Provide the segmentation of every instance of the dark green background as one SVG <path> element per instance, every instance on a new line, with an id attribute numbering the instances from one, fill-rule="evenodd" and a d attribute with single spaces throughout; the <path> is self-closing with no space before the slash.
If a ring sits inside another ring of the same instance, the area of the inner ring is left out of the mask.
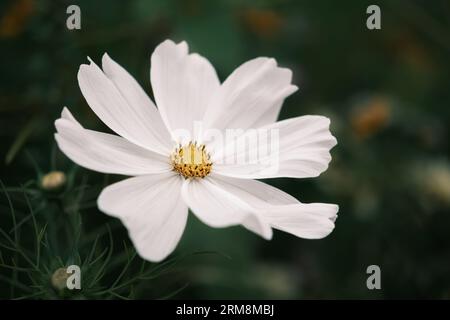
<path id="1" fill-rule="evenodd" d="M 280 65 L 291 68 L 300 90 L 286 100 L 280 118 L 286 118 L 309 114 L 319 114 L 331 117 L 331 129 L 338 141 L 329 170 L 316 179 L 275 179 L 268 182 L 306 202 L 327 202 L 340 204 L 339 216 L 334 232 L 324 240 L 304 240 L 278 231 L 270 243 L 241 228 L 211 229 L 191 216 L 175 257 L 207 250 L 215 253 L 189 256 L 155 279 L 138 281 L 137 289 L 125 288 L 121 295 L 133 298 L 158 298 L 187 285 L 175 298 L 450 298 L 450 169 L 448 139 L 450 95 L 450 3 L 446 1 L 291 1 L 287 0 L 243 1 L 167 1 L 163 0 L 105 1 L 77 1 L 82 13 L 82 29 L 70 31 L 66 28 L 66 8 L 72 1 L 18 0 L 1 2 L 0 9 L 0 177 L 12 201 L 18 221 L 25 219 L 20 234 L 20 244 L 29 255 L 35 254 L 34 235 L 25 196 L 17 188 L 29 181 L 30 201 L 39 229 L 47 224 L 50 246 L 42 252 L 42 262 L 48 270 L 36 272 L 0 267 L 0 299 L 33 296 L 37 298 L 119 298 L 115 296 L 95 295 L 95 287 L 91 292 L 57 293 L 48 284 L 53 270 L 88 255 L 96 234 L 105 235 L 105 225 L 111 226 L 114 244 L 113 258 L 123 254 L 123 240 L 131 250 L 124 227 L 117 221 L 100 213 L 95 206 L 96 197 L 103 186 L 119 179 L 78 168 L 55 148 L 53 123 L 65 104 L 87 128 L 107 131 L 87 105 L 78 87 L 76 75 L 80 64 L 87 62 L 88 55 L 98 63 L 105 52 L 127 69 L 150 94 L 149 72 L 151 51 L 164 39 L 187 40 L 191 51 L 198 52 L 212 61 L 222 81 L 242 62 L 260 56 L 275 57 Z M 70 184 L 61 192 L 46 192 L 39 189 L 40 175 L 55 169 L 69 173 Z M 6 193 L 0 194 L 0 227 L 12 236 L 13 221 Z M 382 12 L 382 29 L 371 31 L 366 28 L 366 9 L 369 4 L 379 4 Z M 380 265 L 382 274 L 382 290 L 366 289 L 366 267 L 373 264 Z M 8 248 L 8 241 L 0 236 L 2 265 L 27 265 L 26 261 Z M 101 286 L 110 287 L 126 260 L 118 260 L 117 264 L 107 263 Z M 110 246 L 107 237 L 102 236 L 97 254 Z M 132 277 L 137 271 L 130 269 L 123 278 Z M 86 191 L 80 194 L 79 185 Z"/>

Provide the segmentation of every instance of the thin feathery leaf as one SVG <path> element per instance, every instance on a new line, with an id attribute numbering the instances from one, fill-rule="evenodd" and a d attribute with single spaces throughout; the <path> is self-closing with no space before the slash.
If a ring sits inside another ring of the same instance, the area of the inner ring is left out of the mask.
<path id="1" fill-rule="evenodd" d="M 25 192 L 24 195 L 32 220 L 36 238 L 36 264 L 37 268 L 39 268 L 40 262 L 40 253 L 41 255 L 40 247 L 41 249 L 39 238 L 39 232 L 35 215 L 34 211 L 32 207 L 29 199 Z"/>
<path id="2" fill-rule="evenodd" d="M 40 119 L 38 117 L 34 117 L 26 123 L 22 130 L 19 133 L 16 138 L 13 142 L 6 155 L 5 160 L 5 164 L 8 165 L 13 161 L 17 154 L 26 142 L 31 135 L 33 131 L 37 125 Z"/>
<path id="3" fill-rule="evenodd" d="M 110 249 L 106 258 L 104 262 L 97 273 L 94 277 L 91 283 L 91 286 L 97 282 L 102 278 L 104 274 L 104 270 L 106 266 L 110 260 L 113 252 L 113 237 L 109 225 L 107 225 L 109 237 Z"/>
<path id="4" fill-rule="evenodd" d="M 171 298 L 175 296 L 179 293 L 185 289 L 189 286 L 189 283 L 187 283 L 181 287 L 173 292 L 168 294 L 168 295 L 162 297 L 157 299 L 158 300 L 166 300 Z"/>

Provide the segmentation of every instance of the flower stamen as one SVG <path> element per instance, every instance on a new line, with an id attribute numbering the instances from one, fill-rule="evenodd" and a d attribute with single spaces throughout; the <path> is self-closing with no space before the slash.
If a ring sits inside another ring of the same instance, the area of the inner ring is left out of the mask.
<path id="1" fill-rule="evenodd" d="M 189 142 L 189 144 L 182 146 L 181 145 L 175 149 L 170 158 L 173 166 L 173 169 L 187 179 L 190 178 L 203 178 L 207 176 L 211 171 L 212 163 L 210 160 L 210 156 L 206 150 L 205 145 Z"/>

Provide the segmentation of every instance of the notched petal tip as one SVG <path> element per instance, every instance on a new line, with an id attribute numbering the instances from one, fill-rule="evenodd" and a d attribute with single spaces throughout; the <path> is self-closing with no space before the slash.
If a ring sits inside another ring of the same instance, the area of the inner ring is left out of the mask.
<path id="1" fill-rule="evenodd" d="M 60 117 L 54 121 L 54 124 L 57 130 L 58 130 L 57 126 L 58 125 L 56 124 L 62 122 L 57 120 L 63 120 L 67 121 L 72 124 L 78 128 L 83 128 L 81 124 L 77 121 L 70 111 L 66 106 L 64 106 L 61 112 Z"/>
<path id="2" fill-rule="evenodd" d="M 101 60 L 103 72 L 109 77 L 111 73 L 111 68 L 115 67 L 118 68 L 123 69 L 120 65 L 109 56 L 106 52 L 102 55 L 102 59 Z"/>
<path id="3" fill-rule="evenodd" d="M 283 100 L 287 98 L 297 91 L 298 89 L 298 87 L 294 85 L 288 85 L 284 90 L 279 93 L 279 96 L 282 97 Z"/>
<path id="4" fill-rule="evenodd" d="M 97 64 L 95 63 L 93 59 L 92 59 L 88 56 L 87 55 L 88 64 L 86 63 L 80 65 L 77 76 L 78 80 L 80 80 L 80 76 L 85 74 L 85 72 L 87 72 L 91 70 L 91 68 L 98 68 Z"/>
<path id="5" fill-rule="evenodd" d="M 330 204 L 331 207 L 332 205 L 332 215 L 328 218 L 332 219 L 333 222 L 335 222 L 338 216 L 338 214 L 337 214 L 339 211 L 339 206 L 335 204 Z"/>
<path id="6" fill-rule="evenodd" d="M 274 232 L 273 231 L 272 226 L 271 228 L 270 224 L 266 232 L 265 233 L 261 235 L 264 239 L 269 241 L 272 240 Z"/>
<path id="7" fill-rule="evenodd" d="M 61 112 L 60 116 L 63 120 L 64 119 L 70 120 L 73 117 L 68 108 L 66 107 L 64 107 Z"/>
<path id="8" fill-rule="evenodd" d="M 187 42 L 183 40 L 184 41 L 182 41 L 177 44 L 176 45 L 182 48 L 187 51 L 189 50 L 189 47 Z"/>
<path id="9" fill-rule="evenodd" d="M 264 240 L 271 241 L 273 238 L 273 230 L 274 229 L 270 228 L 270 232 L 268 232 L 265 234 L 259 234 Z"/>
<path id="10" fill-rule="evenodd" d="M 78 70 L 77 77 L 79 84 L 80 82 L 85 76 L 86 78 L 86 73 L 89 72 L 91 65 L 92 64 L 81 64 Z"/>
<path id="11" fill-rule="evenodd" d="M 289 233 L 301 238 L 308 239 L 321 239 L 329 235 L 334 230 L 337 210 L 338 210 L 338 206 L 334 204 L 320 203 L 311 203 L 307 204 L 303 203 L 298 203 L 298 204 L 275 206 L 269 209 L 264 213 L 266 220 L 270 223 L 273 228 Z"/>
<path id="12" fill-rule="evenodd" d="M 299 87 L 297 85 L 293 85 L 293 84 L 289 87 L 290 89 L 290 91 L 289 95 L 290 95 L 294 93 L 299 90 Z"/>
<path id="13" fill-rule="evenodd" d="M 64 114 L 70 113 L 70 112 L 67 106 L 63 106 L 63 108 L 61 112 L 61 115 L 63 118 Z"/>
<path id="14" fill-rule="evenodd" d="M 154 53 L 158 52 L 161 50 L 179 50 L 179 53 L 185 55 L 187 54 L 189 49 L 186 41 L 180 41 L 182 42 L 177 43 L 170 39 L 167 39 L 161 43 L 155 48 Z"/>
<path id="15" fill-rule="evenodd" d="M 158 45 L 157 47 L 164 46 L 176 46 L 177 44 L 171 39 L 167 39 L 165 40 Z"/>
<path id="16" fill-rule="evenodd" d="M 66 126 L 67 126 L 67 124 L 68 120 L 63 118 L 59 118 L 54 121 L 54 123 L 55 127 L 58 133 L 60 133 L 62 129 Z"/>
<path id="17" fill-rule="evenodd" d="M 328 137 L 331 143 L 329 148 L 330 150 L 335 146 L 337 145 L 337 140 L 335 136 L 332 133 L 330 129 L 331 125 L 331 119 L 328 117 L 321 115 L 309 115 L 304 117 L 309 117 L 323 122 L 322 127 L 327 130 Z"/>
<path id="18" fill-rule="evenodd" d="M 330 149 L 330 150 L 335 147 L 338 143 L 337 139 L 336 138 L 336 137 L 331 134 L 331 139 L 333 142 L 332 141 L 332 145 Z"/>
<path id="19" fill-rule="evenodd" d="M 330 150 L 338 144 L 337 139 L 332 133 L 330 128 L 331 126 L 331 119 L 327 117 L 323 116 L 321 116 L 325 119 L 326 123 L 326 129 L 327 129 L 330 136 L 330 141 L 332 141 L 332 142 L 330 146 Z"/>
<path id="20" fill-rule="evenodd" d="M 276 59 L 272 57 L 268 57 L 267 60 L 267 64 L 271 65 L 272 66 L 277 67 L 278 64 L 277 63 Z"/>

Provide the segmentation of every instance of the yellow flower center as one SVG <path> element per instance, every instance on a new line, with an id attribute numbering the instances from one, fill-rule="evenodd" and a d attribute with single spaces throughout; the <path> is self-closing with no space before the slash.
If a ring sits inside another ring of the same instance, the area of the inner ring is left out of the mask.
<path id="1" fill-rule="evenodd" d="M 205 149 L 205 145 L 189 142 L 189 144 L 176 148 L 170 158 L 174 170 L 180 174 L 185 178 L 203 178 L 207 176 L 211 171 L 212 163 L 210 160 L 210 156 Z"/>

